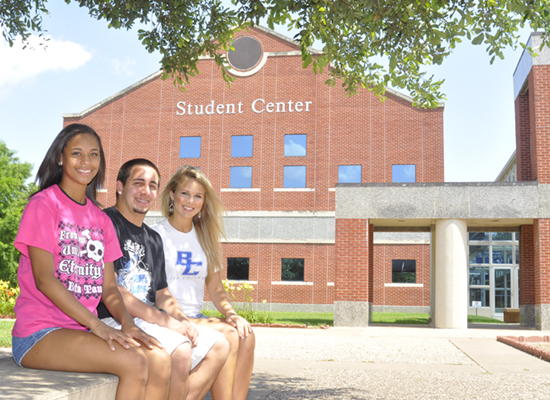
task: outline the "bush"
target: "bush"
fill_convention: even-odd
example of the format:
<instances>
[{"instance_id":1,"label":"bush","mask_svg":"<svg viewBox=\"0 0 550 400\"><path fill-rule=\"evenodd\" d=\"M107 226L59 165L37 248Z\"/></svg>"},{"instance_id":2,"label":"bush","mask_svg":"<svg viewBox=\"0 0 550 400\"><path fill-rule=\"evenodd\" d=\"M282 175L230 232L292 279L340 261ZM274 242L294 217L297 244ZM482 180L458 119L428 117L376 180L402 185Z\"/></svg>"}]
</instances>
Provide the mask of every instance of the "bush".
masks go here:
<instances>
[{"instance_id":1,"label":"bush","mask_svg":"<svg viewBox=\"0 0 550 400\"><path fill-rule=\"evenodd\" d=\"M232 281L222 280L225 289L229 296L233 304L233 306L238 315L244 318L250 323L272 323L272 315L266 311L257 311L253 309L253 299L252 294L254 287L247 283L236 284ZM240 299L242 306L238 305ZM266 299L261 303L266 304Z\"/></svg>"},{"instance_id":2,"label":"bush","mask_svg":"<svg viewBox=\"0 0 550 400\"><path fill-rule=\"evenodd\" d=\"M7 316L15 316L13 309L15 305L16 300L20 293L20 289L18 287L14 288L10 288L9 282L7 282L0 280L0 315Z\"/></svg>"}]
</instances>

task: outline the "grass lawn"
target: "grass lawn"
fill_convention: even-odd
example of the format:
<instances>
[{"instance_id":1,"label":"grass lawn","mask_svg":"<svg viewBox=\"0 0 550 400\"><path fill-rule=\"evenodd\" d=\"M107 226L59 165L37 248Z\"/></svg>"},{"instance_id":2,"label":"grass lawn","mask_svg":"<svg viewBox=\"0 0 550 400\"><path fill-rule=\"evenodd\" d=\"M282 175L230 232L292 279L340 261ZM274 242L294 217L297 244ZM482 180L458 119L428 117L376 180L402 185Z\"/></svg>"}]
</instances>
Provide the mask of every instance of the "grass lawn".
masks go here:
<instances>
[{"instance_id":1,"label":"grass lawn","mask_svg":"<svg viewBox=\"0 0 550 400\"><path fill-rule=\"evenodd\" d=\"M425 325L429 324L429 314L425 313L401 313L383 312L378 313L372 313L371 319L372 323L395 324L418 324Z\"/></svg>"},{"instance_id":2,"label":"grass lawn","mask_svg":"<svg viewBox=\"0 0 550 400\"><path fill-rule=\"evenodd\" d=\"M303 324L316 327L323 325L328 325L333 326L334 317L332 313L316 313L294 312L270 312L272 319L272 323L289 324ZM384 312L380 313L373 313L371 318L373 324L398 324L425 325L429 324L429 314L425 313L399 313ZM496 319L485 317L472 315L468 315L468 323L491 323L500 324L504 322ZM204 315L221 317L221 314L216 311L204 311Z\"/></svg>"},{"instance_id":3,"label":"grass lawn","mask_svg":"<svg viewBox=\"0 0 550 400\"><path fill-rule=\"evenodd\" d=\"M0 320L0 347L11 347L11 332L15 321L6 321Z\"/></svg>"},{"instance_id":4,"label":"grass lawn","mask_svg":"<svg viewBox=\"0 0 550 400\"><path fill-rule=\"evenodd\" d=\"M428 324L429 314L425 313L372 313L372 323L397 324ZM497 319L480 316L468 315L468 323L488 323L501 324L504 322Z\"/></svg>"},{"instance_id":5,"label":"grass lawn","mask_svg":"<svg viewBox=\"0 0 550 400\"><path fill-rule=\"evenodd\" d=\"M330 325L331 326L333 325L334 317L334 313L317 313L295 312L270 312L273 317L273 323L286 324L304 324L310 326Z\"/></svg>"},{"instance_id":6,"label":"grass lawn","mask_svg":"<svg viewBox=\"0 0 550 400\"><path fill-rule=\"evenodd\" d=\"M468 322L471 323L490 323L501 324L505 322L496 319L482 316L470 315L468 315Z\"/></svg>"},{"instance_id":7,"label":"grass lawn","mask_svg":"<svg viewBox=\"0 0 550 400\"><path fill-rule=\"evenodd\" d=\"M328 325L332 326L334 318L333 313L317 313L295 312L265 312L272 317L271 323L284 324L299 324L317 327L321 325ZM203 311L204 315L210 316L223 317L219 312L210 310L208 311ZM258 314L262 314L264 312L259 310Z\"/></svg>"}]
</instances>

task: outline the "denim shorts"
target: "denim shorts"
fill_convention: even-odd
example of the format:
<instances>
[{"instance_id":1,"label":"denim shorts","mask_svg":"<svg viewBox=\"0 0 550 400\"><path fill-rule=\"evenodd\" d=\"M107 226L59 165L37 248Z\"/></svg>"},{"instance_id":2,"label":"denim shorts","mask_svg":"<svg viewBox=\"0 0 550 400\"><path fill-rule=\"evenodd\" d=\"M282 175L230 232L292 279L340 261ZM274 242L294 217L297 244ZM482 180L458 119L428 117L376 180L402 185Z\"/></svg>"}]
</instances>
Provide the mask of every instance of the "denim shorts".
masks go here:
<instances>
[{"instance_id":1,"label":"denim shorts","mask_svg":"<svg viewBox=\"0 0 550 400\"><path fill-rule=\"evenodd\" d=\"M12 352L15 363L19 366L25 368L20 364L23 358L31 349L34 345L49 333L55 330L60 329L59 327L52 327L50 328L45 328L34 333L27 337L23 337L23 338L12 336Z\"/></svg>"}]
</instances>

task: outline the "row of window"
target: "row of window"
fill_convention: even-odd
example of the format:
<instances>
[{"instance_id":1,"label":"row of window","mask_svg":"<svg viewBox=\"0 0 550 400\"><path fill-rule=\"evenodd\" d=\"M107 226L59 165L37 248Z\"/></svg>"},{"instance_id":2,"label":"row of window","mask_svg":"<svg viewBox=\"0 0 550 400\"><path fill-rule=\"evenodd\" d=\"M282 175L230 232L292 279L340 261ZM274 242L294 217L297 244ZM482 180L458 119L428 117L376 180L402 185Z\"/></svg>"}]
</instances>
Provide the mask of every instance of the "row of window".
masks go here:
<instances>
[{"instance_id":1,"label":"row of window","mask_svg":"<svg viewBox=\"0 0 550 400\"><path fill-rule=\"evenodd\" d=\"M284 166L283 175L283 188L306 188L306 166ZM306 149L307 135L299 134L294 134L290 135L285 135L284 153L285 157L295 157L306 156L307 152ZM234 166L230 168L230 188L252 188L252 166ZM253 135L241 135L239 136L232 136L231 157L252 157L253 149ZM180 158L200 158L201 154L201 136L196 137L180 137ZM362 183L362 165L338 165L338 183ZM409 182L416 182L416 165L400 165L392 165L392 182L408 183Z\"/></svg>"},{"instance_id":2,"label":"row of window","mask_svg":"<svg viewBox=\"0 0 550 400\"><path fill-rule=\"evenodd\" d=\"M304 258L282 258L281 263L281 281L304 281ZM227 258L227 279L234 280L249 280L249 258Z\"/></svg>"},{"instance_id":3,"label":"row of window","mask_svg":"<svg viewBox=\"0 0 550 400\"><path fill-rule=\"evenodd\" d=\"M392 260L392 283L416 283L416 260ZM281 258L281 281L304 281L304 258ZM227 258L227 278L231 280L249 280L249 258Z\"/></svg>"},{"instance_id":4,"label":"row of window","mask_svg":"<svg viewBox=\"0 0 550 400\"><path fill-rule=\"evenodd\" d=\"M307 166L283 166L283 188L306 188L306 178ZM235 166L230 168L230 188L252 188L252 166ZM338 183L362 183L362 165L340 165L338 168ZM415 165L392 165L392 182L415 182Z\"/></svg>"},{"instance_id":5,"label":"row of window","mask_svg":"<svg viewBox=\"0 0 550 400\"><path fill-rule=\"evenodd\" d=\"M292 134L288 135L284 135L284 157L305 157L307 154L307 135L303 134ZM253 135L237 135L231 137L231 157L253 157ZM180 158L201 158L201 136L195 137L180 137Z\"/></svg>"}]
</instances>

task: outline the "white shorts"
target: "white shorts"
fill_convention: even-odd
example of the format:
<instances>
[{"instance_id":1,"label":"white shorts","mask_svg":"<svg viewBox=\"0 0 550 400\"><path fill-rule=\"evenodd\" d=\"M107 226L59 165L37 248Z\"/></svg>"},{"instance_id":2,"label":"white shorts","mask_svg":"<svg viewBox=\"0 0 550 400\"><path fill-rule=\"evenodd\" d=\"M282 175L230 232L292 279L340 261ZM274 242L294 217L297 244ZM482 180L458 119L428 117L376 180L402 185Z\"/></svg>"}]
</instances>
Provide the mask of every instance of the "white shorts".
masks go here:
<instances>
[{"instance_id":1,"label":"white shorts","mask_svg":"<svg viewBox=\"0 0 550 400\"><path fill-rule=\"evenodd\" d=\"M153 323L149 323L139 318L135 318L134 321L137 326L149 335L154 337L163 345L165 350L170 354L179 346L184 343L190 343L190 340L185 336L177 332ZM195 368L202 360L220 337L223 337L223 334L210 328L192 324L197 328L199 333L197 346L192 349L192 357L191 370ZM105 324L115 329L121 330L121 325L112 317L101 319Z\"/></svg>"}]
</instances>

